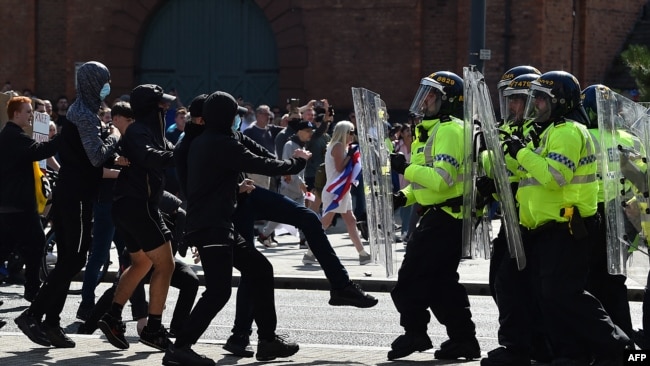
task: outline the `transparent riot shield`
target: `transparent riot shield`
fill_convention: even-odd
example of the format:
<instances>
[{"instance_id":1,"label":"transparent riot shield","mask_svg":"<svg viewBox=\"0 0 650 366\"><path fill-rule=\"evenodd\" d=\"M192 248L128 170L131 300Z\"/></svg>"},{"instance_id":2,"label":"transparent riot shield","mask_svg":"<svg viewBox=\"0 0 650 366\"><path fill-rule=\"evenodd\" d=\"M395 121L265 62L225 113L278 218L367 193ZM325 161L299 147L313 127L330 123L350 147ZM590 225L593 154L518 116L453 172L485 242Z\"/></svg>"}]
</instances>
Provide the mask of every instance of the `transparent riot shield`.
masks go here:
<instances>
[{"instance_id":1,"label":"transparent riot shield","mask_svg":"<svg viewBox=\"0 0 650 366\"><path fill-rule=\"evenodd\" d=\"M465 161L463 175L463 244L462 253L464 257L489 259L491 253L490 224L486 210L479 211L477 205L477 192L474 179L481 174L481 166L479 162L478 148L480 131L479 126L475 124L478 114L474 81L466 79L464 74L464 150Z\"/></svg>"},{"instance_id":2,"label":"transparent riot shield","mask_svg":"<svg viewBox=\"0 0 650 366\"><path fill-rule=\"evenodd\" d=\"M600 163L603 188L607 242L608 270L610 274L623 274L644 284L650 265L648 254L648 239L650 235L649 184L647 170L647 148L649 142L648 124L649 118L646 108L608 89L596 89L596 98L598 109L598 123L600 138L601 159Z\"/></svg>"},{"instance_id":3,"label":"transparent riot shield","mask_svg":"<svg viewBox=\"0 0 650 366\"><path fill-rule=\"evenodd\" d=\"M511 191L506 164L499 136L499 132L493 110L488 88L485 82L483 75L472 67L464 67L464 77L467 94L471 95L472 103L475 107L471 107L476 111L475 119L479 121L494 173L495 183L503 215L502 225L505 225L506 236L511 257L515 259L519 270L525 269L526 259L523 246L515 201Z\"/></svg>"},{"instance_id":4,"label":"transparent riot shield","mask_svg":"<svg viewBox=\"0 0 650 366\"><path fill-rule=\"evenodd\" d=\"M387 136L386 126L387 120L387 111L385 103L381 100L379 94L363 88L352 88L352 94L357 123L365 194L370 247L372 259L385 266L387 278L396 274L397 263L395 257L393 245L394 235L392 194L392 183L390 173L390 164L389 153L385 140Z\"/></svg>"}]
</instances>

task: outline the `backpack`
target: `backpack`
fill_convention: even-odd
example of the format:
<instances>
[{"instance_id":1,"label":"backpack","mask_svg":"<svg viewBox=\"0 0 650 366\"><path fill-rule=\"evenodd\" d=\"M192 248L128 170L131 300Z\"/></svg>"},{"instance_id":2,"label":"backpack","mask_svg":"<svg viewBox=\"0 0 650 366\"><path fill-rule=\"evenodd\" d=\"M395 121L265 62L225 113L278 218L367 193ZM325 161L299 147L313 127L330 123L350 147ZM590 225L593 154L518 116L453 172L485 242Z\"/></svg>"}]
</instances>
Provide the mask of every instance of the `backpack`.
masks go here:
<instances>
[{"instance_id":1,"label":"backpack","mask_svg":"<svg viewBox=\"0 0 650 366\"><path fill-rule=\"evenodd\" d=\"M51 193L51 188L50 183L48 179L41 169L38 161L34 161L33 166L35 186L35 193L37 212L41 215L44 211Z\"/></svg>"}]
</instances>

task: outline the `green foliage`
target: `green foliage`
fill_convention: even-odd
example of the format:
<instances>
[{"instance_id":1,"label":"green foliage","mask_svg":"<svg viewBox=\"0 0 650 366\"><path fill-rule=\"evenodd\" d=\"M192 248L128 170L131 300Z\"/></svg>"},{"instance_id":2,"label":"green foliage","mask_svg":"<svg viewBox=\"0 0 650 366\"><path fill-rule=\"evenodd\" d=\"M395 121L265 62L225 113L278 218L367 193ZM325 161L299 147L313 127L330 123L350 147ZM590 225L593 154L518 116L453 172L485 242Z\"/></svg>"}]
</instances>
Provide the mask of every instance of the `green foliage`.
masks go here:
<instances>
[{"instance_id":1,"label":"green foliage","mask_svg":"<svg viewBox=\"0 0 650 366\"><path fill-rule=\"evenodd\" d=\"M622 52L621 56L623 61L630 69L630 74L635 80L640 92L640 101L646 101L650 100L650 50L645 45L630 45L628 49Z\"/></svg>"}]
</instances>

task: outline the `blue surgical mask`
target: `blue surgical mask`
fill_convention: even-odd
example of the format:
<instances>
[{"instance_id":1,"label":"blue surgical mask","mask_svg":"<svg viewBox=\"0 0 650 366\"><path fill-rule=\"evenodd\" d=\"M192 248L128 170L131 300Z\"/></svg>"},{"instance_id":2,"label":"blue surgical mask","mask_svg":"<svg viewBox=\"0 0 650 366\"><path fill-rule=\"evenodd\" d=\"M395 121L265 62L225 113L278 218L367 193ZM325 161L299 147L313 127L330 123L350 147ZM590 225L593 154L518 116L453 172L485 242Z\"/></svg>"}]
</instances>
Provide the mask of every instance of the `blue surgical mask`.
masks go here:
<instances>
[{"instance_id":1,"label":"blue surgical mask","mask_svg":"<svg viewBox=\"0 0 650 366\"><path fill-rule=\"evenodd\" d=\"M234 131L238 131L240 127L241 123L241 117L237 114L235 117L232 127L233 132Z\"/></svg>"},{"instance_id":2,"label":"blue surgical mask","mask_svg":"<svg viewBox=\"0 0 650 366\"><path fill-rule=\"evenodd\" d=\"M110 90L110 85L109 83L105 83L100 92L100 98L102 101L110 94L111 88Z\"/></svg>"}]
</instances>

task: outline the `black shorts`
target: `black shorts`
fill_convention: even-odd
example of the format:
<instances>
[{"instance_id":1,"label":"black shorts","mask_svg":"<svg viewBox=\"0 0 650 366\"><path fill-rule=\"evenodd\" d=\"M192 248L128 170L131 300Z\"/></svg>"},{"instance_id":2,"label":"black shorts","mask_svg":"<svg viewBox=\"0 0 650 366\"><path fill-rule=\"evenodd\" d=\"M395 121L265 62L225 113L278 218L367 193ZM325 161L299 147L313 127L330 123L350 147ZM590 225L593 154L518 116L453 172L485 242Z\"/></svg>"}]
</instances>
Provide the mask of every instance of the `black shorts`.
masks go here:
<instances>
[{"instance_id":1,"label":"black shorts","mask_svg":"<svg viewBox=\"0 0 650 366\"><path fill-rule=\"evenodd\" d=\"M116 230L126 244L127 250L132 253L142 250L146 252L156 249L172 238L171 232L166 226L161 216L157 205L143 200L137 200L129 198L123 198L113 203L112 210L112 215Z\"/></svg>"}]
</instances>

